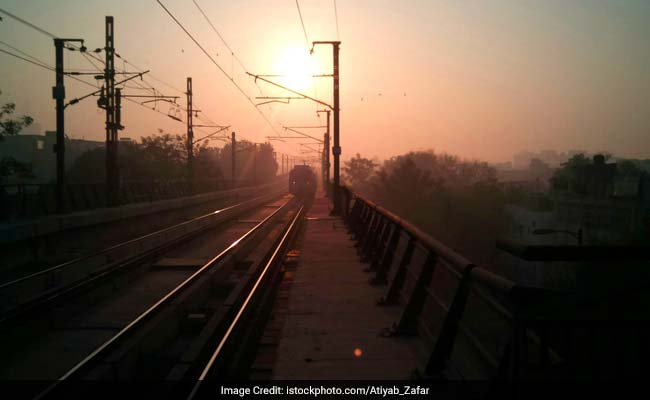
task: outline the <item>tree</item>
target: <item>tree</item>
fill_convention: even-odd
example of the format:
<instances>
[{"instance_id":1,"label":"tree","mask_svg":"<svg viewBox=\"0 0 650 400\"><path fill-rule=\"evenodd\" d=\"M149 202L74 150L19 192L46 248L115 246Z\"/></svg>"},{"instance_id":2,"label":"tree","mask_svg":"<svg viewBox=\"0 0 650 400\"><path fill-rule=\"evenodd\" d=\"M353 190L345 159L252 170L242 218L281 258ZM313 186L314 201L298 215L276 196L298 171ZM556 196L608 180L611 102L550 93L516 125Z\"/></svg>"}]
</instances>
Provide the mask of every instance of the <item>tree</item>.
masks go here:
<instances>
[{"instance_id":1,"label":"tree","mask_svg":"<svg viewBox=\"0 0 650 400\"><path fill-rule=\"evenodd\" d=\"M479 262L488 262L497 255L493 243L501 233L504 226L503 210L505 205L505 197L502 190L497 184L495 169L484 162L463 160L457 156L444 153L437 153L430 151L412 152L386 160L381 167L374 182L371 197L380 204L413 223L451 247Z\"/></svg>"},{"instance_id":2,"label":"tree","mask_svg":"<svg viewBox=\"0 0 650 400\"><path fill-rule=\"evenodd\" d=\"M142 157L154 168L154 177L169 179L187 177L187 171L186 165L187 156L186 139L180 135L163 134L161 135L152 135L141 138L141 147L144 152Z\"/></svg>"},{"instance_id":3,"label":"tree","mask_svg":"<svg viewBox=\"0 0 650 400\"><path fill-rule=\"evenodd\" d=\"M643 170L638 164L633 161L629 160L621 160L617 162L617 171L620 175L629 176L638 176L643 174Z\"/></svg>"},{"instance_id":4,"label":"tree","mask_svg":"<svg viewBox=\"0 0 650 400\"><path fill-rule=\"evenodd\" d=\"M118 163L120 171L120 178L125 181L145 181L153 178L166 179L159 169L159 163L153 162L145 155L145 151L140 144L134 142L120 141L118 144ZM67 172L67 177L70 183L104 183L106 179L105 172L106 153L104 147L100 147L88 151L80 155L73 163Z\"/></svg>"},{"instance_id":5,"label":"tree","mask_svg":"<svg viewBox=\"0 0 650 400\"><path fill-rule=\"evenodd\" d=\"M551 169L549 165L540 159L538 158L532 158L529 165L529 170L534 173L538 174L542 174L547 173Z\"/></svg>"},{"instance_id":6,"label":"tree","mask_svg":"<svg viewBox=\"0 0 650 400\"><path fill-rule=\"evenodd\" d=\"M236 179L262 183L271 179L276 175L278 165L275 159L273 146L269 143L255 144L245 140L237 141L236 148ZM222 170L225 171L225 175L229 180L231 176L232 160L232 147L230 143L226 143L221 151L220 161Z\"/></svg>"},{"instance_id":7,"label":"tree","mask_svg":"<svg viewBox=\"0 0 650 400\"><path fill-rule=\"evenodd\" d=\"M561 190L566 191L569 187L569 183L575 180L577 172L581 167L587 166L592 164L592 160L583 153L579 153L574 155L565 162L561 164L561 167L557 169L551 177L552 187L555 190Z\"/></svg>"},{"instance_id":8,"label":"tree","mask_svg":"<svg viewBox=\"0 0 650 400\"><path fill-rule=\"evenodd\" d=\"M25 115L16 119L9 118L15 111L15 103L5 103L0 108L0 142L3 142L5 136L11 136L18 135L21 130L33 123L33 118ZM31 177L31 171L30 167L18 161L12 157L3 157L0 161L0 179L15 174L21 177Z\"/></svg>"},{"instance_id":9,"label":"tree","mask_svg":"<svg viewBox=\"0 0 650 400\"><path fill-rule=\"evenodd\" d=\"M344 177L353 187L357 187L368 182L369 178L373 175L378 164L370 159L362 157L357 153L355 157L344 162L343 171Z\"/></svg>"}]
</instances>

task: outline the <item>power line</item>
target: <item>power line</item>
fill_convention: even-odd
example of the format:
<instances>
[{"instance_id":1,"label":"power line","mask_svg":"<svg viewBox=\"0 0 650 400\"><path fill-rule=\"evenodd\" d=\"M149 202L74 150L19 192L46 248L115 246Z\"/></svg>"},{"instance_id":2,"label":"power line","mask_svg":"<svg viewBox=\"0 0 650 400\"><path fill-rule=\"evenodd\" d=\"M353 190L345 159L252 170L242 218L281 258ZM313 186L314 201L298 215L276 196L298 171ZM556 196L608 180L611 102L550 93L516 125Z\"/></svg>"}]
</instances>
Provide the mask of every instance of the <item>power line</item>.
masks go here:
<instances>
[{"instance_id":1,"label":"power line","mask_svg":"<svg viewBox=\"0 0 650 400\"><path fill-rule=\"evenodd\" d=\"M57 38L57 36L50 32L32 23L9 12L0 8L0 12L29 27L51 38ZM92 53L80 52L97 70L98 72L103 73L102 68L98 66L89 59L91 58L103 64L104 60ZM155 95L156 91L154 87L143 80L143 82L132 82L135 84L146 90L151 90ZM69 77L95 87L96 86L72 76ZM69 45L76 49L80 49L75 45ZM135 65L123 59L127 63L135 67ZM125 72L122 70L116 69L120 72ZM149 87L144 87L145 83ZM53 68L51 66L47 69ZM120 59L121 56L117 55ZM141 70L143 69L139 68L137 69ZM166 83L160 81L164 84ZM31 58L35 58L30 56Z\"/></svg>"},{"instance_id":2,"label":"power line","mask_svg":"<svg viewBox=\"0 0 650 400\"><path fill-rule=\"evenodd\" d=\"M216 28L202 8L199 5L196 0L192 0L194 4L206 20L213 30L217 35L221 41L231 53L232 58L235 59L244 71L249 71L244 64L224 38ZM255 83L256 86L261 94L264 95L264 94L260 86Z\"/></svg>"},{"instance_id":3,"label":"power line","mask_svg":"<svg viewBox=\"0 0 650 400\"><path fill-rule=\"evenodd\" d=\"M5 43L3 44L33 59L31 60L5 50L0 49L1 52L51 71L56 71L53 67L46 64L32 56ZM55 39L59 37L40 27L5 10L0 7L0 12L48 37ZM80 52L98 72L103 73L102 69L90 60L90 57L101 63L105 61L92 53ZM200 45L164 6L159 0L158 2L183 29L217 66L225 73L222 68L218 65ZM144 90L150 90L156 93L157 89L143 79L143 83L135 81L133 83L139 86ZM142 107L168 117L170 116L154 108L150 108L132 99L125 97L124 100L134 103ZM166 86L181 93L185 92L159 78L149 75L153 79ZM96 86L75 76L67 76L90 87L96 88ZM232 78L231 81L249 101L254 106L253 102ZM259 110L257 110L269 125L276 133L278 132L265 115ZM126 63L140 70L136 65L118 55L116 55ZM78 50L80 48L75 45L69 45ZM218 125L210 119L211 124ZM178 123L185 123L181 119ZM119 72L125 72L118 69ZM143 85L149 85L145 88Z\"/></svg>"},{"instance_id":4,"label":"power line","mask_svg":"<svg viewBox=\"0 0 650 400\"><path fill-rule=\"evenodd\" d=\"M220 33L213 24L209 18L203 10L199 5L196 0L192 0L194 4L220 39L226 47L231 53L232 56L239 64L244 70L247 70L242 61L237 57L232 49Z\"/></svg>"},{"instance_id":5,"label":"power line","mask_svg":"<svg viewBox=\"0 0 650 400\"><path fill-rule=\"evenodd\" d=\"M27 26L38 31L43 34L50 37L51 38L57 38L55 35L29 22L5 10L1 8L0 7L0 12Z\"/></svg>"},{"instance_id":6,"label":"power line","mask_svg":"<svg viewBox=\"0 0 650 400\"><path fill-rule=\"evenodd\" d=\"M10 52L0 48L0 52L4 53L29 63L51 71L55 71L55 68L47 64L33 61L29 59ZM149 110L156 112L162 115L169 116L169 115L153 108L150 108L134 100L127 97L123 97L123 99L138 105ZM82 83L88 86L95 88L96 86L75 76L68 75L68 77L72 79ZM14 49L30 57L34 58L18 49ZM182 121L176 121L183 124L185 123ZM2 44L8 45L4 43Z\"/></svg>"},{"instance_id":7,"label":"power line","mask_svg":"<svg viewBox=\"0 0 650 400\"><path fill-rule=\"evenodd\" d=\"M40 67L52 71L54 71L54 69L38 62L29 59L16 54L0 48L0 52L4 53L19 59Z\"/></svg>"},{"instance_id":8,"label":"power line","mask_svg":"<svg viewBox=\"0 0 650 400\"><path fill-rule=\"evenodd\" d=\"M0 49L0 53L1 52L14 57L21 60L40 67L46 69L50 71L55 71L55 68L43 62L36 62L13 53L3 49ZM75 76L69 75L67 76L72 79L85 84L92 87L96 86ZM36 60L36 58L12 46L10 47L19 52L23 54ZM8 46L10 46L5 43L2 43Z\"/></svg>"},{"instance_id":9,"label":"power line","mask_svg":"<svg viewBox=\"0 0 650 400\"><path fill-rule=\"evenodd\" d=\"M300 8L298 0L295 1L298 12L300 19L302 27L304 33L305 39L307 46L308 49L309 47L309 42L308 37L305 26L304 22Z\"/></svg>"},{"instance_id":10,"label":"power line","mask_svg":"<svg viewBox=\"0 0 650 400\"><path fill-rule=\"evenodd\" d=\"M338 17L336 0L333 0L334 11L335 15L336 28L337 36L337 40L341 41L340 40L339 28Z\"/></svg>"},{"instance_id":11,"label":"power line","mask_svg":"<svg viewBox=\"0 0 650 400\"><path fill-rule=\"evenodd\" d=\"M23 51L1 40L0 39L0 44L2 44L19 53L27 57L28 57L36 62L41 63L39 64L47 65L47 63Z\"/></svg>"},{"instance_id":12,"label":"power line","mask_svg":"<svg viewBox=\"0 0 650 400\"><path fill-rule=\"evenodd\" d=\"M176 17L168 10L160 0L156 0L157 2L174 21L188 36L202 51L223 74L227 77L229 77L231 82L249 102L255 109L264 119L274 132L279 133L266 116L255 105L252 99L246 93L228 74L214 59L205 49L194 37Z\"/></svg>"},{"instance_id":13,"label":"power line","mask_svg":"<svg viewBox=\"0 0 650 400\"><path fill-rule=\"evenodd\" d=\"M301 24L305 38L306 44L308 49L310 48L310 44L308 38L307 32L305 26L298 0L296 0L296 5L300 19ZM315 99L316 98L318 97L317 90L316 82L314 81L313 80L313 85L312 87ZM310 54L310 61L312 60L311 57L311 51ZM318 110L318 105L316 105L316 110Z\"/></svg>"}]
</instances>

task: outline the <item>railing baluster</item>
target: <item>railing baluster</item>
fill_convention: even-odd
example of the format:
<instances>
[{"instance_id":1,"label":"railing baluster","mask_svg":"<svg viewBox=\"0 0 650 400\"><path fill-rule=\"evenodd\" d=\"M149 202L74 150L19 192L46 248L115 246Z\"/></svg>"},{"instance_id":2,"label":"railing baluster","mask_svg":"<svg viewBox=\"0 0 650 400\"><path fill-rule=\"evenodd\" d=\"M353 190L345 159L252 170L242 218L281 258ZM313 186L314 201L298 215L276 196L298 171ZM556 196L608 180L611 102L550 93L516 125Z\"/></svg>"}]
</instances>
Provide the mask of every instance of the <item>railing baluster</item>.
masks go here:
<instances>
[{"instance_id":1,"label":"railing baluster","mask_svg":"<svg viewBox=\"0 0 650 400\"><path fill-rule=\"evenodd\" d=\"M379 299L378 304L384 305L397 304L399 293L402 287L406 274L406 269L409 263L415 246L415 242L414 238L410 237L405 251L397 267L396 272L383 297Z\"/></svg>"},{"instance_id":2,"label":"railing baluster","mask_svg":"<svg viewBox=\"0 0 650 400\"><path fill-rule=\"evenodd\" d=\"M464 270L460 283L448 312L444 320L441 332L437 339L432 352L426 364L424 372L428 374L436 373L445 368L446 361L451 353L452 349L458 330L458 323L464 311L470 289L471 271L475 266L469 265Z\"/></svg>"},{"instance_id":3,"label":"railing baluster","mask_svg":"<svg viewBox=\"0 0 650 400\"><path fill-rule=\"evenodd\" d=\"M416 334L418 317L423 307L426 295L426 288L429 286L437 260L437 256L434 252L429 252L425 262L417 279L413 290L398 322L394 325L393 330L394 334L405 334L409 335Z\"/></svg>"}]
</instances>

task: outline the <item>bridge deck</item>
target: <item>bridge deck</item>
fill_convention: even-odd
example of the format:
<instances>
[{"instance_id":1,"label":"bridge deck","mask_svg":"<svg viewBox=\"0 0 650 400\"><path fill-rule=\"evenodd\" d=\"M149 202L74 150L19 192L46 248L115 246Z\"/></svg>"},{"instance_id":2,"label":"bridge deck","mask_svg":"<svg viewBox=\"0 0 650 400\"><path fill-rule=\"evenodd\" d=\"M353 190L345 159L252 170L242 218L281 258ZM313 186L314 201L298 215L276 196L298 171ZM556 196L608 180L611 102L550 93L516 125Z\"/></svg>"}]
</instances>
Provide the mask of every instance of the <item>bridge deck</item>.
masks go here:
<instances>
[{"instance_id":1,"label":"bridge deck","mask_svg":"<svg viewBox=\"0 0 650 400\"><path fill-rule=\"evenodd\" d=\"M317 196L307 218L302 236L299 241L300 256L294 271L288 272L279 296L280 305L275 317L284 320L275 354L272 377L279 380L302 379L407 379L415 368L414 339L404 338L387 338L379 335L381 331L397 320L399 309L391 307L378 307L375 302L383 293L383 288L371 286L368 282L369 275L362 270L367 266L360 262L352 241L341 218L329 216L329 200L321 195ZM284 296L286 306L281 305Z\"/></svg>"}]
</instances>

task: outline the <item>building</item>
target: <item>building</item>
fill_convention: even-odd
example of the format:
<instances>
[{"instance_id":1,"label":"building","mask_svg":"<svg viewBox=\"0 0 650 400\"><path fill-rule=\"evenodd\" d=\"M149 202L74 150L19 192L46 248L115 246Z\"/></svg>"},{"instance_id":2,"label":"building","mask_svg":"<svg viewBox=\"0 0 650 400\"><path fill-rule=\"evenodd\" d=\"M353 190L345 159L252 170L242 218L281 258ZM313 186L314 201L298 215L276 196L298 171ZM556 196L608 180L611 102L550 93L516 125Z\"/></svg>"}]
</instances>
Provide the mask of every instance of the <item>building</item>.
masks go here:
<instances>
[{"instance_id":1,"label":"building","mask_svg":"<svg viewBox=\"0 0 650 400\"><path fill-rule=\"evenodd\" d=\"M606 163L603 155L595 155L591 164L573 167L566 175L553 180L551 193L555 204L557 221L584 228L587 234L587 238L591 237L593 242L605 244L624 243L643 236L648 230L650 218L650 180L646 172L626 176L619 172L617 163Z\"/></svg>"},{"instance_id":2,"label":"building","mask_svg":"<svg viewBox=\"0 0 650 400\"><path fill-rule=\"evenodd\" d=\"M56 132L52 131L46 131L44 135L34 134L21 134L13 136L5 136L0 143L0 159L7 157L12 157L20 162L31 166L33 177L24 183L49 183L55 181L56 177L56 155L54 152L54 146L56 143ZM66 139L65 146L66 164L66 169L70 168L74 161L82 154L93 149L104 146L104 142L79 139ZM9 177L4 181L8 182L16 183L18 178Z\"/></svg>"}]
</instances>

